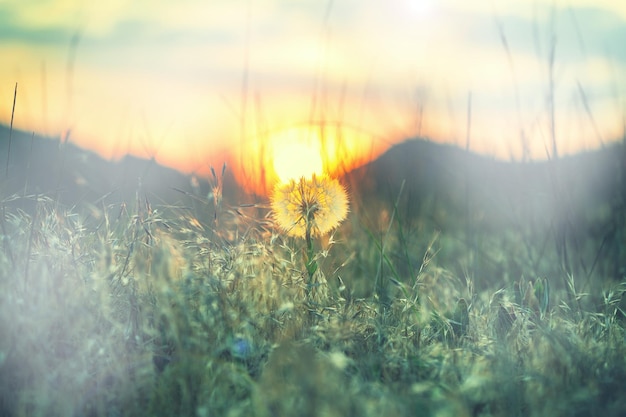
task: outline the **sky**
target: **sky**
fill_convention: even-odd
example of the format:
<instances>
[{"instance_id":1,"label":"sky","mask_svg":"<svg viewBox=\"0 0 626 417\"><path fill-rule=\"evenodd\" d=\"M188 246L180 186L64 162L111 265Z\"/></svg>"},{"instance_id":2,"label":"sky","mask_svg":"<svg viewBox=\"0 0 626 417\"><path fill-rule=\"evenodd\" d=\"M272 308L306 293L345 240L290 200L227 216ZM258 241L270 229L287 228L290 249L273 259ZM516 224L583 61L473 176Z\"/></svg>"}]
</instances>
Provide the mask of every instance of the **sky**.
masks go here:
<instances>
[{"instance_id":1,"label":"sky","mask_svg":"<svg viewBox=\"0 0 626 417\"><path fill-rule=\"evenodd\" d=\"M221 167L223 163L251 190L262 193L272 186L287 164L297 169L322 160L323 170L336 173L371 160L392 145L413 136L453 144L504 160L544 159L602 146L624 137L626 111L626 2L615 0L489 0L188 0L176 1L0 0L0 124L10 124L16 84L14 127L67 140L111 158L129 153L153 159L183 171L207 175L211 165ZM296 142L304 147L289 148Z\"/></svg>"}]
</instances>

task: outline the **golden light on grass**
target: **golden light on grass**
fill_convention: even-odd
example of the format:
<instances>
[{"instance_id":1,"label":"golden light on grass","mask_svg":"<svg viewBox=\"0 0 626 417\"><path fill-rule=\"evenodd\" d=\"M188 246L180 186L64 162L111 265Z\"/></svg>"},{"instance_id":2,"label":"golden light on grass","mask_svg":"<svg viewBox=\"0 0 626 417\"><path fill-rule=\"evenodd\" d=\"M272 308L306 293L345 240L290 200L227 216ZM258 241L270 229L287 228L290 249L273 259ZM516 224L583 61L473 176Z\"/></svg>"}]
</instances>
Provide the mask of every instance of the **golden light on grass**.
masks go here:
<instances>
[{"instance_id":1,"label":"golden light on grass","mask_svg":"<svg viewBox=\"0 0 626 417\"><path fill-rule=\"evenodd\" d=\"M277 185L271 198L271 205L277 225L290 236L308 238L315 236L322 236L337 227L346 217L348 210L348 197L345 189L338 181L327 176L320 176L314 175L310 178L302 177L298 180L292 180Z\"/></svg>"}]
</instances>

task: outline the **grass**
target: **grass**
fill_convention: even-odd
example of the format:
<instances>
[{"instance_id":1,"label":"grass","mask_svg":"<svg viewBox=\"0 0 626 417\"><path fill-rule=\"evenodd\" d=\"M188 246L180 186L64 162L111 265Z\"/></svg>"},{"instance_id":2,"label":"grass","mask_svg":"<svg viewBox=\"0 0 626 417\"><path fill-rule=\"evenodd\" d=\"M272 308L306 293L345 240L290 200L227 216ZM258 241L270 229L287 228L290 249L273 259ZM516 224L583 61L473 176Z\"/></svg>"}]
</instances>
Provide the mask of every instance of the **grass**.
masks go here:
<instances>
[{"instance_id":1,"label":"grass","mask_svg":"<svg viewBox=\"0 0 626 417\"><path fill-rule=\"evenodd\" d=\"M373 204L356 206L342 229L318 242L316 283L309 291L303 241L280 234L262 207L232 207L207 201L192 208L153 205L140 192L134 202L68 208L44 195L10 195L2 200L0 263L0 416L378 416L382 415L481 416L617 416L626 414L624 382L626 378L625 282L603 280L582 294L575 276L504 280L453 273L457 243L444 233L426 231L399 211L400 195ZM502 259L510 255L494 234L494 242L478 242ZM515 240L516 228L510 229L506 239Z\"/></svg>"}]
</instances>

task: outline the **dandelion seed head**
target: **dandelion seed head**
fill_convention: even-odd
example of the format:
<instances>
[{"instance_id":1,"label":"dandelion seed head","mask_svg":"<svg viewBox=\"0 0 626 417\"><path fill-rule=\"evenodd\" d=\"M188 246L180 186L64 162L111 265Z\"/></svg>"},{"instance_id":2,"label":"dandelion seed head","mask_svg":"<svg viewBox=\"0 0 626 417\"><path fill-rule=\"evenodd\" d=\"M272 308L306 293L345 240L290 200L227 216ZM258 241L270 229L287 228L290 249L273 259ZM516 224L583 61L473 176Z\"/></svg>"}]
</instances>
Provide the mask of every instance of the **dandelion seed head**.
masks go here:
<instances>
[{"instance_id":1,"label":"dandelion seed head","mask_svg":"<svg viewBox=\"0 0 626 417\"><path fill-rule=\"evenodd\" d=\"M322 236L337 227L346 217L348 210L348 197L345 189L337 180L324 176L314 175L310 178L302 178L277 185L271 198L271 206L275 220L279 227L289 235L297 237L305 237L308 225L312 236Z\"/></svg>"}]
</instances>

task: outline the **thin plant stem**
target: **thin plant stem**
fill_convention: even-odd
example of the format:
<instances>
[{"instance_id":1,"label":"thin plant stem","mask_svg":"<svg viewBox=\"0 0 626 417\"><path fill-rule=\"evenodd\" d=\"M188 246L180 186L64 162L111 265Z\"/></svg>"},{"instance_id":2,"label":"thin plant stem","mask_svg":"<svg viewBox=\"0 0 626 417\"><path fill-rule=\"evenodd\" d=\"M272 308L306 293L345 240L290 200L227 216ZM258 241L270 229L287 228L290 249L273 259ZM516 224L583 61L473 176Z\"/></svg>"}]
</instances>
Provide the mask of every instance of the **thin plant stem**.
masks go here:
<instances>
[{"instance_id":1,"label":"thin plant stem","mask_svg":"<svg viewBox=\"0 0 626 417\"><path fill-rule=\"evenodd\" d=\"M17 92L18 83L16 82L14 91L14 95L12 109L10 125L9 134L9 139L7 157L5 173L5 177L8 178L9 168L10 155L11 151L11 147L13 127L14 116Z\"/></svg>"},{"instance_id":2,"label":"thin plant stem","mask_svg":"<svg viewBox=\"0 0 626 417\"><path fill-rule=\"evenodd\" d=\"M306 267L309 281L306 286L308 295L314 283L314 275L318 267L317 263L315 259L315 255L311 233L312 226L312 222L311 215L307 213L305 238L306 242Z\"/></svg>"}]
</instances>

